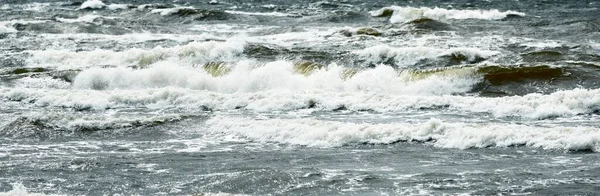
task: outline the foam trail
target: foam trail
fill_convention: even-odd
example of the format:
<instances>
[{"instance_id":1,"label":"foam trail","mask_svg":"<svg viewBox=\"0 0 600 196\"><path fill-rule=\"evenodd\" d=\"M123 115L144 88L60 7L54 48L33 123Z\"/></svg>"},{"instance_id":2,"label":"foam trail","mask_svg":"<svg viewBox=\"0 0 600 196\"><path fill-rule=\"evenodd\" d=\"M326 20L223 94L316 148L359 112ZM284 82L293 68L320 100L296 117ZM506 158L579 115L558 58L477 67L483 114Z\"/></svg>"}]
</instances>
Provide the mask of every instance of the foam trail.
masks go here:
<instances>
[{"instance_id":1,"label":"foam trail","mask_svg":"<svg viewBox=\"0 0 600 196\"><path fill-rule=\"evenodd\" d=\"M409 141L432 142L436 147L465 149L469 148L506 147L524 145L537 148L561 150L587 150L600 151L600 130L592 127L542 127L508 124L481 124L445 123L439 120L433 119L421 124L399 123L386 124L350 123L309 119L273 119L261 120L245 118L218 116L205 122L209 127L208 132L245 138L251 141L264 142L275 142L296 145L302 145L314 147L334 147L352 144L388 144L400 141Z\"/></svg>"},{"instance_id":2,"label":"foam trail","mask_svg":"<svg viewBox=\"0 0 600 196\"><path fill-rule=\"evenodd\" d=\"M502 12L498 10L452 10L440 8L431 8L423 7L419 8L411 7L392 6L388 7L385 7L378 10L372 11L369 13L373 16L387 16L391 11L390 23L403 23L412 21L417 19L426 18L437 20L458 19L473 19L496 20L505 18L511 15L525 16L525 14L520 12L512 11L508 11Z\"/></svg>"}]
</instances>

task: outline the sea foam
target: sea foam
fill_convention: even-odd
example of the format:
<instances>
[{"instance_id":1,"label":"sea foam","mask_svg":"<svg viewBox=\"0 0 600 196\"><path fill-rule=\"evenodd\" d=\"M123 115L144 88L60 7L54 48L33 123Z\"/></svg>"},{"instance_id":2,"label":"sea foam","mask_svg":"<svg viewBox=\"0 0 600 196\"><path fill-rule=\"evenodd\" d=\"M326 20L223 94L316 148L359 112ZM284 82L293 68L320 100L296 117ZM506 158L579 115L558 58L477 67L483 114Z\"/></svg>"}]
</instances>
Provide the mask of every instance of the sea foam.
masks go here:
<instances>
[{"instance_id":1,"label":"sea foam","mask_svg":"<svg viewBox=\"0 0 600 196\"><path fill-rule=\"evenodd\" d=\"M183 45L170 48L164 48L160 46L152 49L141 49L135 48L124 51L115 51L98 49L91 51L76 52L64 50L27 51L33 56L28 61L29 64L33 64L37 66L54 67L66 69L84 67L90 67L110 65L111 66L145 66L168 59L186 61L188 65L198 63L205 63L209 61L221 61L233 58L243 52L245 44L242 40L233 39L225 42L208 41L210 42L193 42Z\"/></svg>"},{"instance_id":2,"label":"sea foam","mask_svg":"<svg viewBox=\"0 0 600 196\"><path fill-rule=\"evenodd\" d=\"M307 119L258 119L218 116L207 121L209 132L235 136L257 142L274 142L315 147L335 147L352 144L389 144L401 141L432 142L435 147L464 149L469 148L504 147L519 146L523 145L538 148L560 150L589 150L596 151L600 150L600 130L592 127L543 127L509 124L498 124L490 123L484 124L446 123L436 119L432 119L421 124L403 123L378 124L362 123L353 123Z\"/></svg>"},{"instance_id":3,"label":"sea foam","mask_svg":"<svg viewBox=\"0 0 600 196\"><path fill-rule=\"evenodd\" d=\"M362 50L354 51L352 53L365 60L366 63L377 64L384 62L391 62L400 67L408 67L413 66L423 60L433 60L444 56L458 58L456 57L464 58L462 60L469 62L475 61L478 59L487 59L500 54L500 52L475 48L453 48L445 49L425 47L393 47L383 44L366 48Z\"/></svg>"},{"instance_id":4,"label":"sea foam","mask_svg":"<svg viewBox=\"0 0 600 196\"><path fill-rule=\"evenodd\" d=\"M458 19L456 20L467 19L472 19L495 20L506 18L507 16L512 15L524 16L525 14L520 12L512 11L508 11L502 12L498 10L458 10L439 8L438 7L434 8L422 7L418 8L412 7L391 6L389 7L385 7L378 10L372 11L369 13L373 16L388 16L391 12L390 23L403 23L412 21L417 19L426 18L437 20Z\"/></svg>"},{"instance_id":5,"label":"sea foam","mask_svg":"<svg viewBox=\"0 0 600 196\"><path fill-rule=\"evenodd\" d=\"M106 5L100 0L89 0L84 2L83 2L81 6L80 5L80 9L101 9L105 7Z\"/></svg>"},{"instance_id":6,"label":"sea foam","mask_svg":"<svg viewBox=\"0 0 600 196\"><path fill-rule=\"evenodd\" d=\"M158 88L130 89L118 89L99 91L95 90L43 89L20 88L0 89L0 98L7 104L14 101L41 107L52 107L100 110L122 107L137 107L159 109L182 109L194 111L210 110L215 111L229 111L241 109L263 112L289 111L305 109L328 111L343 109L351 111L372 111L381 113L413 111L418 111L422 109L432 109L476 115L486 114L500 118L518 118L535 120L562 117L569 117L585 114L593 114L600 111L600 90L577 89L556 92L548 95L538 94L490 98L480 97L445 95L429 95L435 93L437 87L424 84L414 84L412 88L422 90L413 92L409 90L397 94L366 92L362 89L350 89L346 92L329 92L321 90L286 89L281 87L288 84L278 84L278 86L268 86L269 80L255 80L261 82L242 86L235 82L230 87L246 87L242 90L253 91L226 93L226 88L221 92L191 89L171 86ZM265 86L260 84L266 82ZM133 86L141 83L137 82Z\"/></svg>"}]
</instances>

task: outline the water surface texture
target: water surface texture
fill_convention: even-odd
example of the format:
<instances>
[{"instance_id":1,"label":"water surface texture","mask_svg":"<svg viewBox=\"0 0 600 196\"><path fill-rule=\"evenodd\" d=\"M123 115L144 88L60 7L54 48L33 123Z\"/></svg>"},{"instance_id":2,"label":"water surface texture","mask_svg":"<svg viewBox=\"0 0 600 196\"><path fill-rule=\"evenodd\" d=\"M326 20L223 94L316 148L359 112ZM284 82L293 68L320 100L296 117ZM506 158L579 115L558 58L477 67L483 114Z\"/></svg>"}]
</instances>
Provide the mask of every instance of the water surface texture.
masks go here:
<instances>
[{"instance_id":1,"label":"water surface texture","mask_svg":"<svg viewBox=\"0 0 600 196\"><path fill-rule=\"evenodd\" d=\"M531 195L600 195L600 2L593 0L562 1L556 0L433 0L429 1L351 0L131 0L78 1L32 0L0 0L0 195Z\"/></svg>"}]
</instances>

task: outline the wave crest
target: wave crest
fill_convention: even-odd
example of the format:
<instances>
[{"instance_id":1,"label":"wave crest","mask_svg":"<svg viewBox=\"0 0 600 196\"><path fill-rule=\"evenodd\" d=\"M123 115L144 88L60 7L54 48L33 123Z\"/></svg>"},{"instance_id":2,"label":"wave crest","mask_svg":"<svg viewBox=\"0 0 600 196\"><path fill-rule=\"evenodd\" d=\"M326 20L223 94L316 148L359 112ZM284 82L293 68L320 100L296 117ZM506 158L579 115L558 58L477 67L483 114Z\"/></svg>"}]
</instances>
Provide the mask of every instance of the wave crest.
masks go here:
<instances>
[{"instance_id":1,"label":"wave crest","mask_svg":"<svg viewBox=\"0 0 600 196\"><path fill-rule=\"evenodd\" d=\"M436 20L440 20L455 19L459 20L464 19L473 19L496 20L505 18L512 15L520 16L524 16L524 13L513 11L508 11L502 12L498 10L452 10L435 7L436 8L419 7L421 8L394 6L380 8L379 10L371 11L370 14L375 17L390 17L389 21L392 23L404 23L425 18Z\"/></svg>"},{"instance_id":2,"label":"wave crest","mask_svg":"<svg viewBox=\"0 0 600 196\"><path fill-rule=\"evenodd\" d=\"M547 149L580 151L585 150L600 151L600 132L597 128L585 127L542 127L508 124L483 124L445 123L434 118L422 124L401 123L381 124L359 123L350 123L309 119L255 119L217 116L206 122L211 132L235 136L258 142L274 142L315 147L333 147L356 144L390 144L403 141L430 142L436 147L465 149L470 148L503 147L520 146L522 145Z\"/></svg>"}]
</instances>

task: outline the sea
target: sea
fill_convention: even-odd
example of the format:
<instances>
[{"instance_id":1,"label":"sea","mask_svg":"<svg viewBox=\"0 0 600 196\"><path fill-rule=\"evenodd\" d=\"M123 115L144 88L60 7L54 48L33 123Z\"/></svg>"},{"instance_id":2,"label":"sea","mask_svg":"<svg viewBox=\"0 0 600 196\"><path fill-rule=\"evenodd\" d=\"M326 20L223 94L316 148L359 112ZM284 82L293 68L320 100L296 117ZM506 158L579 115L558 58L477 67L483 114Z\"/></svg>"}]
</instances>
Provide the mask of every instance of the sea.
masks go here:
<instances>
[{"instance_id":1,"label":"sea","mask_svg":"<svg viewBox=\"0 0 600 196\"><path fill-rule=\"evenodd\" d=\"M600 0L219 0L0 0L0 196L50 195L194 195L201 196L266 195L600 195Z\"/></svg>"}]
</instances>

